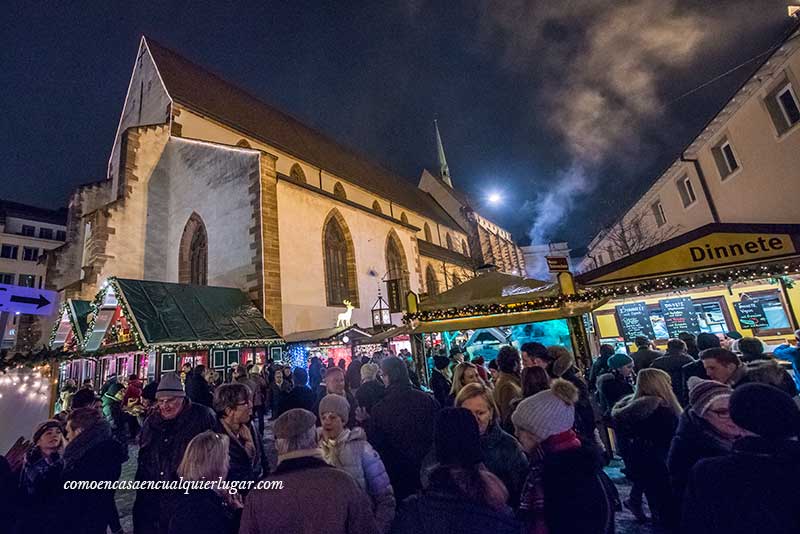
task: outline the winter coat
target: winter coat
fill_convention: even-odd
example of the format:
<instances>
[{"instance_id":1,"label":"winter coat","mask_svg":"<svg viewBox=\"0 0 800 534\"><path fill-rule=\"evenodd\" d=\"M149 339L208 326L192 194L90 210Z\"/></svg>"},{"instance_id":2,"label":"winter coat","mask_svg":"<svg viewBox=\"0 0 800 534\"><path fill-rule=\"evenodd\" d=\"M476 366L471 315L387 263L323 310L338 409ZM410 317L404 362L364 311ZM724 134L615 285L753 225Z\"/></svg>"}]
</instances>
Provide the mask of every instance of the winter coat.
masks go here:
<instances>
[{"instance_id":1,"label":"winter coat","mask_svg":"<svg viewBox=\"0 0 800 534\"><path fill-rule=\"evenodd\" d=\"M302 450L282 459L274 473L263 480L270 481L282 481L282 490L254 489L247 497L238 534L293 533L362 534L377 534L378 530L372 512L371 504L367 495L349 474L324 462L319 456L302 455Z\"/></svg>"},{"instance_id":2,"label":"winter coat","mask_svg":"<svg viewBox=\"0 0 800 534\"><path fill-rule=\"evenodd\" d=\"M361 384L355 394L358 406L364 408L370 415L374 405L382 399L385 394L386 390L385 386L380 382L376 380L370 380Z\"/></svg>"},{"instance_id":3,"label":"winter coat","mask_svg":"<svg viewBox=\"0 0 800 534\"><path fill-rule=\"evenodd\" d=\"M52 455L49 462L38 447L34 447L26 453L19 481L19 502L21 506L18 512L18 534L40 534L48 529L56 528L59 524L61 511L58 500L63 492L62 478L63 460L60 452Z\"/></svg>"},{"instance_id":4,"label":"winter coat","mask_svg":"<svg viewBox=\"0 0 800 534\"><path fill-rule=\"evenodd\" d=\"M451 484L434 483L422 493L408 497L399 507L396 518L391 530L391 534L449 534L453 533L476 534L494 533L501 534L522 534L522 525L510 514L496 511L486 505L473 502L467 499Z\"/></svg>"},{"instance_id":5,"label":"winter coat","mask_svg":"<svg viewBox=\"0 0 800 534\"><path fill-rule=\"evenodd\" d=\"M439 403L443 407L451 405L450 398L451 383L441 371L434 369L431 374L430 385L431 390L433 393L434 397Z\"/></svg>"},{"instance_id":6,"label":"winter coat","mask_svg":"<svg viewBox=\"0 0 800 534\"><path fill-rule=\"evenodd\" d=\"M800 389L800 346L795 346L784 344L775 348L773 352L773 356L778 359L791 362L793 367L795 384L799 391Z\"/></svg>"},{"instance_id":7,"label":"winter coat","mask_svg":"<svg viewBox=\"0 0 800 534\"><path fill-rule=\"evenodd\" d=\"M512 436L500 428L496 422L490 425L485 434L481 436L480 441L485 467L503 482L509 493L509 505L515 508L518 504L520 494L528 470L529 462L518 441Z\"/></svg>"},{"instance_id":8,"label":"winter coat","mask_svg":"<svg viewBox=\"0 0 800 534\"><path fill-rule=\"evenodd\" d=\"M612 409L615 404L624 397L633 393L633 387L626 379L616 372L609 372L599 377L597 381L597 390L596 395L600 408L605 418L610 418Z\"/></svg>"},{"instance_id":9,"label":"winter coat","mask_svg":"<svg viewBox=\"0 0 800 534\"><path fill-rule=\"evenodd\" d=\"M611 531L614 523L613 510L611 499L601 479L601 460L595 449L590 447L581 447L562 451L546 453L541 461L541 471L544 500L543 504L545 521L549 534L602 534Z\"/></svg>"},{"instance_id":10,"label":"winter coat","mask_svg":"<svg viewBox=\"0 0 800 534\"><path fill-rule=\"evenodd\" d=\"M701 460L692 470L683 504L682 534L707 534L716 533L735 534L744 533L795 534L800 531L800 509L795 498L788 498L796 494L797 482L800 478L800 445L797 441L769 440L759 437L746 437L735 441L732 455Z\"/></svg>"},{"instance_id":11,"label":"winter coat","mask_svg":"<svg viewBox=\"0 0 800 534\"><path fill-rule=\"evenodd\" d=\"M684 406L688 403L688 389L683 379L683 367L688 364L695 361L687 353L678 351L674 352L668 350L665 355L653 361L650 367L662 370L670 375L672 389L681 404Z\"/></svg>"},{"instance_id":12,"label":"winter coat","mask_svg":"<svg viewBox=\"0 0 800 534\"><path fill-rule=\"evenodd\" d=\"M111 427L104 419L93 426L84 430L65 447L62 477L63 483L85 481L117 481L120 477L123 463L127 460L127 444L123 445L113 437ZM63 492L59 501L62 531L77 534L105 534L114 501L114 490L69 490Z\"/></svg>"},{"instance_id":13,"label":"winter coat","mask_svg":"<svg viewBox=\"0 0 800 534\"><path fill-rule=\"evenodd\" d=\"M420 470L423 460L433 444L433 435L434 419L441 406L431 395L415 389L409 384L389 385L383 399L373 407L367 430L369 441L378 452L385 466L397 499L401 500L417 491L421 487Z\"/></svg>"},{"instance_id":14,"label":"winter coat","mask_svg":"<svg viewBox=\"0 0 800 534\"><path fill-rule=\"evenodd\" d=\"M127 461L128 457L128 442L130 437L127 423L121 402L107 393L102 397L102 412L105 419L110 426L113 437L123 448L125 456L123 461Z\"/></svg>"},{"instance_id":15,"label":"winter coat","mask_svg":"<svg viewBox=\"0 0 800 534\"><path fill-rule=\"evenodd\" d=\"M123 402L123 406L127 407L130 400L134 400L135 402L139 402L142 396L143 386L141 380L137 379L130 381L124 395Z\"/></svg>"},{"instance_id":16,"label":"winter coat","mask_svg":"<svg viewBox=\"0 0 800 534\"><path fill-rule=\"evenodd\" d=\"M135 480L178 480L177 470L190 440L200 433L215 428L217 418L209 408L186 399L183 410L174 420L164 420L158 411L153 412L145 421L140 433L140 446ZM133 510L134 527L137 533L166 533L169 525L169 520L175 509L177 495L167 491L153 490L141 490L137 492Z\"/></svg>"},{"instance_id":17,"label":"winter coat","mask_svg":"<svg viewBox=\"0 0 800 534\"><path fill-rule=\"evenodd\" d=\"M314 392L307 386L294 386L286 395L278 405L278 415L295 408L302 408L313 412L316 399Z\"/></svg>"},{"instance_id":18,"label":"winter coat","mask_svg":"<svg viewBox=\"0 0 800 534\"><path fill-rule=\"evenodd\" d=\"M208 407L213 409L213 396L211 392L211 388L204 376L195 372L191 372L186 378L185 383L185 389L187 397L194 403Z\"/></svg>"},{"instance_id":19,"label":"winter coat","mask_svg":"<svg viewBox=\"0 0 800 534\"><path fill-rule=\"evenodd\" d=\"M698 359L683 366L682 371L682 381L683 387L688 389L688 380L693 376L706 380L709 379L701 360Z\"/></svg>"},{"instance_id":20,"label":"winter coat","mask_svg":"<svg viewBox=\"0 0 800 534\"><path fill-rule=\"evenodd\" d=\"M254 389L253 394L253 407L260 407L266 405L267 393L267 384L263 377L255 373L250 373L249 379Z\"/></svg>"},{"instance_id":21,"label":"winter coat","mask_svg":"<svg viewBox=\"0 0 800 534\"><path fill-rule=\"evenodd\" d=\"M588 385L591 391L595 391L597 379L604 374L610 371L608 364L608 360L611 355L604 356L600 355L593 363L589 373Z\"/></svg>"},{"instance_id":22,"label":"winter coat","mask_svg":"<svg viewBox=\"0 0 800 534\"><path fill-rule=\"evenodd\" d=\"M684 494L690 471L696 463L705 458L711 458L728 454L733 442L727 442L715 432L709 423L688 409L679 417L677 429L671 443L667 458L667 465L673 494L679 504Z\"/></svg>"},{"instance_id":23,"label":"winter coat","mask_svg":"<svg viewBox=\"0 0 800 534\"><path fill-rule=\"evenodd\" d=\"M16 521L19 510L19 486L17 477L12 472L9 463L4 456L0 455L0 502L4 503L4 513L0 514L0 532L12 532L12 528Z\"/></svg>"},{"instance_id":24,"label":"winter coat","mask_svg":"<svg viewBox=\"0 0 800 534\"><path fill-rule=\"evenodd\" d=\"M181 494L177 501L176 511L169 521L168 534L236 534L239 529L239 522L241 511L235 511L226 505L222 497L213 490L209 489L190 490L188 494Z\"/></svg>"},{"instance_id":25,"label":"winter coat","mask_svg":"<svg viewBox=\"0 0 800 534\"><path fill-rule=\"evenodd\" d=\"M678 419L673 409L662 398L651 396L638 397L628 396L618 402L612 410L612 418L617 435L621 455L625 463L627 477L642 488L647 496L651 510L656 511L661 518L671 525L677 516L677 506L672 495L667 467L667 458L671 442L676 429Z\"/></svg>"},{"instance_id":26,"label":"winter coat","mask_svg":"<svg viewBox=\"0 0 800 534\"><path fill-rule=\"evenodd\" d=\"M320 446L323 453L323 457L329 464L342 469L351 475L362 489L371 497L376 521L380 532L387 532L395 515L395 502L393 490L381 458L368 442L365 431L361 428L356 428L352 430L346 429L334 440L320 438Z\"/></svg>"},{"instance_id":27,"label":"winter coat","mask_svg":"<svg viewBox=\"0 0 800 534\"><path fill-rule=\"evenodd\" d=\"M577 388L579 395L578 400L575 405L575 422L573 427L583 442L588 443L595 443L595 433L597 428L595 408L587 384L573 369L569 369L560 377L572 383Z\"/></svg>"},{"instance_id":28,"label":"winter coat","mask_svg":"<svg viewBox=\"0 0 800 534\"><path fill-rule=\"evenodd\" d=\"M513 428L510 419L513 412L511 404L513 400L522 397L522 390L519 377L499 371L493 395L500 415L500 424L503 429L508 430Z\"/></svg>"},{"instance_id":29,"label":"winter coat","mask_svg":"<svg viewBox=\"0 0 800 534\"><path fill-rule=\"evenodd\" d=\"M218 433L228 435L230 439L229 452L229 458L230 462L227 480L232 481L242 480L243 481L258 481L268 470L268 464L262 440L258 438L258 433L251 422L244 427L250 432L251 439L254 446L254 454L252 459L248 454L243 444L235 437L228 433L221 421L217 421L214 431Z\"/></svg>"},{"instance_id":30,"label":"winter coat","mask_svg":"<svg viewBox=\"0 0 800 534\"><path fill-rule=\"evenodd\" d=\"M349 391L354 392L360 387L361 383L361 375L360 371L362 366L361 360L352 360L348 367L345 374L346 378L346 383Z\"/></svg>"},{"instance_id":31,"label":"winter coat","mask_svg":"<svg viewBox=\"0 0 800 534\"><path fill-rule=\"evenodd\" d=\"M762 359L750 361L744 367L744 372L740 379L735 383L734 387L749 383L762 383L775 386L783 391L791 397L797 396L798 391L794 381L789 373L784 369L773 359L768 357Z\"/></svg>"},{"instance_id":32,"label":"winter coat","mask_svg":"<svg viewBox=\"0 0 800 534\"><path fill-rule=\"evenodd\" d=\"M647 348L641 349L641 348L631 354L631 356L634 362L634 369L637 374L642 369L649 368L654 361L658 358L664 356L662 352Z\"/></svg>"}]
</instances>

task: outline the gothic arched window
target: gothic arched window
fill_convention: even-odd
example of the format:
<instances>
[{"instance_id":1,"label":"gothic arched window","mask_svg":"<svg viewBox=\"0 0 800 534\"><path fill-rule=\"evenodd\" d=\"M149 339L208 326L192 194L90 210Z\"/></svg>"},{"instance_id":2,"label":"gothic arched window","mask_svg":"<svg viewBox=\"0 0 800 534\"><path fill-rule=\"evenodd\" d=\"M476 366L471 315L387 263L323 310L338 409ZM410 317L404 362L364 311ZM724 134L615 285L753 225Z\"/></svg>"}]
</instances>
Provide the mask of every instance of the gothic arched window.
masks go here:
<instances>
[{"instance_id":1,"label":"gothic arched window","mask_svg":"<svg viewBox=\"0 0 800 534\"><path fill-rule=\"evenodd\" d=\"M244 148L252 148L250 144L247 140L243 139L240 139L236 144L237 147Z\"/></svg>"},{"instance_id":2,"label":"gothic arched window","mask_svg":"<svg viewBox=\"0 0 800 534\"><path fill-rule=\"evenodd\" d=\"M402 248L402 244L393 229L389 234L386 245L386 256L387 280L400 280L400 294L404 300L409 286L409 275L407 267L406 258Z\"/></svg>"},{"instance_id":3,"label":"gothic arched window","mask_svg":"<svg viewBox=\"0 0 800 534\"><path fill-rule=\"evenodd\" d=\"M447 233L446 236L446 241L447 249L452 250L454 250L452 237L451 237L450 233Z\"/></svg>"},{"instance_id":4,"label":"gothic arched window","mask_svg":"<svg viewBox=\"0 0 800 534\"><path fill-rule=\"evenodd\" d=\"M432 242L432 236L430 227L427 222L424 225L424 229L425 241L430 242Z\"/></svg>"},{"instance_id":5,"label":"gothic arched window","mask_svg":"<svg viewBox=\"0 0 800 534\"><path fill-rule=\"evenodd\" d=\"M334 196L337 198L345 200L347 197L346 193L343 186L340 182L336 182L333 191Z\"/></svg>"},{"instance_id":6,"label":"gothic arched window","mask_svg":"<svg viewBox=\"0 0 800 534\"><path fill-rule=\"evenodd\" d=\"M379 202L377 200L373 202L372 208L376 213L383 214L382 209Z\"/></svg>"},{"instance_id":7,"label":"gothic arched window","mask_svg":"<svg viewBox=\"0 0 800 534\"><path fill-rule=\"evenodd\" d=\"M462 239L462 247L463 253L465 256L469 256L469 252L468 247L466 242L467 241Z\"/></svg>"},{"instance_id":8,"label":"gothic arched window","mask_svg":"<svg viewBox=\"0 0 800 534\"><path fill-rule=\"evenodd\" d=\"M183 232L179 249L179 282L198 285L207 285L208 277L208 239L206 230L201 218L194 212L186 224Z\"/></svg>"},{"instance_id":9,"label":"gothic arched window","mask_svg":"<svg viewBox=\"0 0 800 534\"><path fill-rule=\"evenodd\" d=\"M355 263L355 256L352 241L342 218L338 211L334 211L328 218L323 230L323 241L324 263L326 294L327 306L342 306L344 300L349 300L354 306L358 307L358 298Z\"/></svg>"},{"instance_id":10,"label":"gothic arched window","mask_svg":"<svg viewBox=\"0 0 800 534\"><path fill-rule=\"evenodd\" d=\"M405 212L402 212L401 215L400 219L403 224L409 224L408 218Z\"/></svg>"},{"instance_id":11,"label":"gothic arched window","mask_svg":"<svg viewBox=\"0 0 800 534\"><path fill-rule=\"evenodd\" d=\"M294 164L290 170L290 178L298 182L303 183L307 183L306 177L302 169L299 164Z\"/></svg>"},{"instance_id":12,"label":"gothic arched window","mask_svg":"<svg viewBox=\"0 0 800 534\"><path fill-rule=\"evenodd\" d=\"M438 281L436 275L434 268L429 264L426 269L426 280L427 296L434 296L438 295L439 291Z\"/></svg>"}]
</instances>

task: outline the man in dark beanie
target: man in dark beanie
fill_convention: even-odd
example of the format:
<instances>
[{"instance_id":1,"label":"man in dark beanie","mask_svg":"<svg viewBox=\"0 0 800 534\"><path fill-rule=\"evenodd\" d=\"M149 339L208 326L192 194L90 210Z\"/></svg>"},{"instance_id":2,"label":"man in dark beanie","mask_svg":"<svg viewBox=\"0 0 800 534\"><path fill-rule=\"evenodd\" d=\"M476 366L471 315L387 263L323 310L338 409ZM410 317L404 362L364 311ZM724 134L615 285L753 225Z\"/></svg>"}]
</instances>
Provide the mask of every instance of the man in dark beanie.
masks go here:
<instances>
[{"instance_id":1,"label":"man in dark beanie","mask_svg":"<svg viewBox=\"0 0 800 534\"><path fill-rule=\"evenodd\" d=\"M421 486L420 471L423 460L432 447L434 418L440 407L439 403L429 394L413 388L410 381L407 367L401 359L396 357L387 357L381 363L382 373L387 386L384 397L372 407L371 417L367 421L368 440L379 453L383 461L398 501L416 492Z\"/></svg>"},{"instance_id":2,"label":"man in dark beanie","mask_svg":"<svg viewBox=\"0 0 800 534\"><path fill-rule=\"evenodd\" d=\"M138 455L138 466L135 478L138 481L165 481L178 480L177 470L189 442L197 435L207 430L211 430L216 424L216 416L208 407L192 403L186 395L182 381L175 372L163 375L157 389L156 396L157 409L145 420L140 435L140 447ZM134 534L163 534L167 532L170 517L176 505L175 492L152 490L138 490L133 509Z\"/></svg>"},{"instance_id":3,"label":"man in dark beanie","mask_svg":"<svg viewBox=\"0 0 800 534\"><path fill-rule=\"evenodd\" d=\"M436 416L434 446L437 465L431 473L428 486L422 494L409 497L400 507L392 532L401 534L462 532L466 533L493 532L508 533L521 531L521 525L511 516L507 505L508 491L501 481L484 467L478 425L472 413L463 408L445 408Z\"/></svg>"},{"instance_id":4,"label":"man in dark beanie","mask_svg":"<svg viewBox=\"0 0 800 534\"><path fill-rule=\"evenodd\" d=\"M434 396L441 406L445 406L449 404L449 397L451 386L447 369L450 363L450 359L443 356L434 356L434 368L431 374L430 385Z\"/></svg>"},{"instance_id":5,"label":"man in dark beanie","mask_svg":"<svg viewBox=\"0 0 800 534\"><path fill-rule=\"evenodd\" d=\"M790 397L775 387L764 384L755 383L742 385L734 390L730 402L730 416L737 425L753 434L735 441L732 455L702 460L692 470L684 502L681 533L698 534L723 532L729 534L761 532L773 534L800 533L800 508L793 497L800 475L800 410Z\"/></svg>"}]
</instances>

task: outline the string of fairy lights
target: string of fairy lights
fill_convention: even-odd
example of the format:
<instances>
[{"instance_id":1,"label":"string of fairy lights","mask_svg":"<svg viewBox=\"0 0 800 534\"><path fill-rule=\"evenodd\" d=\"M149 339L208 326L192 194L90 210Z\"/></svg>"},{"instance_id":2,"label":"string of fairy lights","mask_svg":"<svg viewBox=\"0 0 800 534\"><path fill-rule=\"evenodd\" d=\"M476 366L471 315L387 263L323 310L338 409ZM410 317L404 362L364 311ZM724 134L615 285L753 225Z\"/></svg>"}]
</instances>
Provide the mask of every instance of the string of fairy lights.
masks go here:
<instances>
[{"instance_id":1,"label":"string of fairy lights","mask_svg":"<svg viewBox=\"0 0 800 534\"><path fill-rule=\"evenodd\" d=\"M788 279L787 285L791 285L795 280L787 277L800 273L800 262L793 263L742 267L721 271L664 277L624 284L611 285L581 290L574 295L560 295L540 298L518 303L501 304L499 303L470 305L409 313L403 317L406 322L416 321L427 322L490 315L538 311L606 299L662 292L688 290L699 287L718 285L727 285L764 279Z\"/></svg>"},{"instance_id":2,"label":"string of fairy lights","mask_svg":"<svg viewBox=\"0 0 800 534\"><path fill-rule=\"evenodd\" d=\"M49 398L48 393L51 383L48 377L50 370L50 365L36 366L32 369L20 366L16 366L7 371L5 375L0 377L0 400L7 394L15 393L16 398L26 398L30 401L37 401L41 402L45 401Z\"/></svg>"}]
</instances>

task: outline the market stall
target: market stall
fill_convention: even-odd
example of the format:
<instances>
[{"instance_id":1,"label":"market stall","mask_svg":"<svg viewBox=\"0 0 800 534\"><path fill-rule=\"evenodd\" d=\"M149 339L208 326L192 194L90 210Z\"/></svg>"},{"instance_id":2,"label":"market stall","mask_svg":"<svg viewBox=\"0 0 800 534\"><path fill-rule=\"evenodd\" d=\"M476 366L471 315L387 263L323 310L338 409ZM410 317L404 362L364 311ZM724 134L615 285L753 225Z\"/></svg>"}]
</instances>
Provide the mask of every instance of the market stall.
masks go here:
<instances>
[{"instance_id":1,"label":"market stall","mask_svg":"<svg viewBox=\"0 0 800 534\"><path fill-rule=\"evenodd\" d=\"M556 283L524 278L489 270L479 273L476 277L444 293L418 302L413 294L409 297L409 312L404 318L414 335L450 332L472 332L466 337L477 345L493 338L518 347L528 341L540 341L547 345L562 344L570 347L579 362L588 358L583 344L582 323L581 317L604 303L605 298L574 291L568 278ZM414 349L418 365L424 363L419 354L425 343L424 337L419 337ZM470 350L469 340L466 349Z\"/></svg>"},{"instance_id":2,"label":"market stall","mask_svg":"<svg viewBox=\"0 0 800 534\"><path fill-rule=\"evenodd\" d=\"M630 344L637 335L645 336L661 345L682 332L697 334L704 332L722 336L731 331L759 338L769 347L789 341L798 327L796 309L800 302L800 288L796 284L800 270L800 225L730 224L709 224L633 255L581 274L576 278L585 291L613 299L593 312L593 322L601 342Z\"/></svg>"},{"instance_id":3,"label":"market stall","mask_svg":"<svg viewBox=\"0 0 800 534\"><path fill-rule=\"evenodd\" d=\"M356 325L306 331L294 332L285 336L286 348L288 355L288 361L291 366L307 368L310 358L317 356L325 363L331 357L336 364L343 359L348 366L353 358L359 358L364 355L370 355L381 348L381 344L372 343L370 332Z\"/></svg>"},{"instance_id":4,"label":"market stall","mask_svg":"<svg viewBox=\"0 0 800 534\"><path fill-rule=\"evenodd\" d=\"M61 305L58 316L59 320L54 324L51 334L49 344L50 350L62 353L62 361L59 367L59 384L68 379L72 379L79 385L87 378L94 380L95 376L96 360L79 358L79 351L84 341L84 335L87 329L91 303L85 300L73 299L68 299Z\"/></svg>"},{"instance_id":5,"label":"market stall","mask_svg":"<svg viewBox=\"0 0 800 534\"><path fill-rule=\"evenodd\" d=\"M91 304L86 332L79 352L85 358L94 358L98 361L96 375L97 383L101 383L114 374L121 376L136 374L143 378L158 380L162 373L179 370L183 364L204 365L225 374L232 365L263 359L272 346L283 341L240 289L113 278L109 278Z\"/></svg>"}]
</instances>

